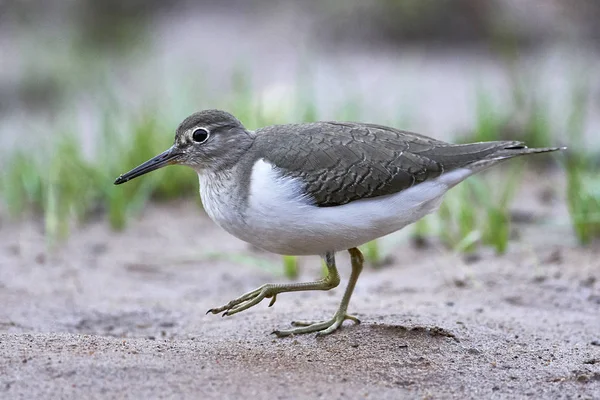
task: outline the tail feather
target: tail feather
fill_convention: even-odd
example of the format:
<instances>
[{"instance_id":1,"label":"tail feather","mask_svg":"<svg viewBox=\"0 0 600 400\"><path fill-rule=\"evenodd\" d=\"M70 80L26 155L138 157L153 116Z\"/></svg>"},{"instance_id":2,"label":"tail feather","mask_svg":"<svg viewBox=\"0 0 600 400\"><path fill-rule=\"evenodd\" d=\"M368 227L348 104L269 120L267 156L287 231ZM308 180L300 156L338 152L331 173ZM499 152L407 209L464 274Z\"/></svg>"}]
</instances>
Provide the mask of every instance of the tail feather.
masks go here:
<instances>
[{"instance_id":1,"label":"tail feather","mask_svg":"<svg viewBox=\"0 0 600 400\"><path fill-rule=\"evenodd\" d=\"M508 142L507 146L489 155L485 158L470 165L469 168L477 172L485 169L499 162L520 156L534 154L551 152L565 150L567 147L557 147L535 148L528 148L523 142Z\"/></svg>"},{"instance_id":2,"label":"tail feather","mask_svg":"<svg viewBox=\"0 0 600 400\"><path fill-rule=\"evenodd\" d=\"M519 156L531 154L544 153L557 151L566 149L566 147L557 147L535 148L529 148L520 142L519 144L507 147L492 154L487 158L495 160L495 159L499 160Z\"/></svg>"}]
</instances>

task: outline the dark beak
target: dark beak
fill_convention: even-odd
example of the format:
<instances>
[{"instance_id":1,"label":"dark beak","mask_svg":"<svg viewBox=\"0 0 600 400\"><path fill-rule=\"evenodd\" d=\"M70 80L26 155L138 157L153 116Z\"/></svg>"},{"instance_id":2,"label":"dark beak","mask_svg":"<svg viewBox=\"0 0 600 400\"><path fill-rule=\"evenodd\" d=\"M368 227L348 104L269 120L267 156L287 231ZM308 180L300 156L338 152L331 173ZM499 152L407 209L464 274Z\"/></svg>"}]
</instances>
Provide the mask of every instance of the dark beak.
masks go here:
<instances>
[{"instance_id":1,"label":"dark beak","mask_svg":"<svg viewBox=\"0 0 600 400\"><path fill-rule=\"evenodd\" d=\"M130 180L168 165L177 164L181 153L174 147L171 148L149 160L128 172L120 176L115 180L114 184L117 185L127 182Z\"/></svg>"}]
</instances>

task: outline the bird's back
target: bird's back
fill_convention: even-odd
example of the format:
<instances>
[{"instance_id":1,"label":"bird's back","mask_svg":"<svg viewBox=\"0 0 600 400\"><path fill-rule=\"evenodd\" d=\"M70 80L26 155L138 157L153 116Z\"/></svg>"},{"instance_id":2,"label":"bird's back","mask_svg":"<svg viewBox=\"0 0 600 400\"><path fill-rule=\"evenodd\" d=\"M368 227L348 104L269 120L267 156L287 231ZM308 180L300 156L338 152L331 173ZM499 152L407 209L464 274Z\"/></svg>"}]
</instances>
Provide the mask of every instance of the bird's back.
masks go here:
<instances>
[{"instance_id":1,"label":"bird's back","mask_svg":"<svg viewBox=\"0 0 600 400\"><path fill-rule=\"evenodd\" d=\"M456 145L418 134L378 125L371 124L340 122L317 122L304 124L276 125L257 130L253 153L255 157L264 159L279 169L282 175L300 179L304 184L306 193L316 205L324 207L342 205L356 200L392 194L437 177L444 173L460 168L480 168L502 159L533 152L552 151L557 149L527 149L522 143L514 141L498 141Z\"/></svg>"}]
</instances>

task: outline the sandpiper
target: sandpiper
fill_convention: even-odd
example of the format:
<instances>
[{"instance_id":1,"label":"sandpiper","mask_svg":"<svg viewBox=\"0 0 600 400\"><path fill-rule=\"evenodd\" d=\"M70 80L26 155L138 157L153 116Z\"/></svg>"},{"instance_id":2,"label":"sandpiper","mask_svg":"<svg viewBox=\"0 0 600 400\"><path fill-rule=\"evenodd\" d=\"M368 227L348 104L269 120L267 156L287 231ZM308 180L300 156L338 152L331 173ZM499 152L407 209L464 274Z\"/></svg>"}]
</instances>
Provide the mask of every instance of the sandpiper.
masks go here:
<instances>
[{"instance_id":1,"label":"sandpiper","mask_svg":"<svg viewBox=\"0 0 600 400\"><path fill-rule=\"evenodd\" d=\"M268 126L254 131L247 130L232 114L218 110L204 110L188 117L177 128L173 147L119 177L114 184L122 184L136 177L170 164L180 164L192 167L199 175L201 199L207 214L219 226L240 239L271 252L286 255L318 255L323 257L328 271L326 278L311 282L282 284L266 284L208 312L228 316L244 311L267 298L271 307L280 293L310 290L329 290L339 285L340 277L336 268L335 253L346 250L350 252L352 269L348 284L339 307L331 319L317 322L291 322L295 328L274 331L277 336L307 333L328 334L339 328L345 320L360 321L347 313L348 304L363 266L363 257L357 246L396 231L436 210L447 191L468 177L501 161L517 156L555 151L561 148L528 148L519 141L496 141L456 145L413 133L375 124L348 122L322 122Z\"/></svg>"}]
</instances>

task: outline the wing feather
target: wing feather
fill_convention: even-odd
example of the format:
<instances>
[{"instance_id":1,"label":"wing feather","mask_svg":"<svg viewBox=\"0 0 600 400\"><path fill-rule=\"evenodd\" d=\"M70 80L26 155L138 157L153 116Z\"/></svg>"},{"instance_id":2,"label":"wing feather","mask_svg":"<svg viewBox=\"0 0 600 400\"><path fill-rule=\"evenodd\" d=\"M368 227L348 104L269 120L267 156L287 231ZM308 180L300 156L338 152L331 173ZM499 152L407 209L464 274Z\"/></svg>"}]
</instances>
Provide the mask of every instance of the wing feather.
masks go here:
<instances>
[{"instance_id":1,"label":"wing feather","mask_svg":"<svg viewBox=\"0 0 600 400\"><path fill-rule=\"evenodd\" d=\"M511 146L518 146L520 142L490 142L456 145L441 141L422 135L373 124L326 122L305 124L271 126L258 130L254 146L257 156L266 160L277 167L283 175L300 179L308 196L313 199L315 205L324 207L341 205L360 199L393 194L452 170L465 167Z\"/></svg>"}]
</instances>

